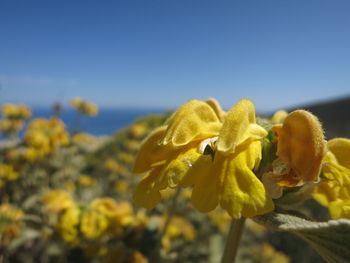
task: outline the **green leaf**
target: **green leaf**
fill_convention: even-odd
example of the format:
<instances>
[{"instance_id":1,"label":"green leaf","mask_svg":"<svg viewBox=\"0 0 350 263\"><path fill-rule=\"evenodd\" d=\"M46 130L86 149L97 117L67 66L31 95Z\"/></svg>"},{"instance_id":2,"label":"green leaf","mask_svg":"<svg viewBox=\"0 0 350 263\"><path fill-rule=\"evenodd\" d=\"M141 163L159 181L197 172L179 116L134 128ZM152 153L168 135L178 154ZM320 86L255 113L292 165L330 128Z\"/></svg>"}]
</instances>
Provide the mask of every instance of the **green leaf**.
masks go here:
<instances>
[{"instance_id":1,"label":"green leaf","mask_svg":"<svg viewBox=\"0 0 350 263\"><path fill-rule=\"evenodd\" d=\"M274 230L290 232L300 237L306 241L329 263L346 263L350 262L350 220L344 219L332 220L325 222L315 222L293 215L273 212L261 216L253 217L254 221Z\"/></svg>"}]
</instances>

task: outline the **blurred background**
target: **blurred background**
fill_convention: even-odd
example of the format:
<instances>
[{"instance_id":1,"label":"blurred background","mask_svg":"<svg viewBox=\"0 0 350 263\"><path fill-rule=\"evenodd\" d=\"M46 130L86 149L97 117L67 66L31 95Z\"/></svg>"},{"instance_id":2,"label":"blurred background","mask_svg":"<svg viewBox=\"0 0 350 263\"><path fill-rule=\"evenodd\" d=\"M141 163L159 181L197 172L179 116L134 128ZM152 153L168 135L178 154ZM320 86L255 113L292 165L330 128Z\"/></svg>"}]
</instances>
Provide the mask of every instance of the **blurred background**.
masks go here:
<instances>
[{"instance_id":1,"label":"blurred background","mask_svg":"<svg viewBox=\"0 0 350 263\"><path fill-rule=\"evenodd\" d=\"M171 110L191 99L206 99L213 96L227 109L244 97L253 100L259 113L269 114L276 110L303 107L335 100L348 98L350 94L350 30L349 1L338 0L334 1L313 0L307 1L213 1L202 0L154 1L4 1L0 2L0 102L24 103L32 107L34 116L49 116L52 104L60 103L64 106L63 118L69 124L73 118L68 110L69 100L76 95L100 105L100 113L96 118L87 120L82 125L88 131L97 135L110 133L147 113ZM348 106L338 111L350 110ZM326 123L327 117L319 116Z\"/></svg>"}]
</instances>

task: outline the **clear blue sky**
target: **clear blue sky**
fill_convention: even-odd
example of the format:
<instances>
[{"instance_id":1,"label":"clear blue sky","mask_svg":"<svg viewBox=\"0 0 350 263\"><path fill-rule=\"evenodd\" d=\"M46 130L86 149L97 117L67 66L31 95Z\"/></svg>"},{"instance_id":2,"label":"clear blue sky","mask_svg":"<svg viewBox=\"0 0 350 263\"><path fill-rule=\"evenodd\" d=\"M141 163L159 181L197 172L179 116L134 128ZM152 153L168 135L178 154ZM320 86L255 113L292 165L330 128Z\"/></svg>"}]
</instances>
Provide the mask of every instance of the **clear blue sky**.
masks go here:
<instances>
[{"instance_id":1,"label":"clear blue sky","mask_svg":"<svg viewBox=\"0 0 350 263\"><path fill-rule=\"evenodd\" d=\"M175 108L189 99L215 97L227 108L243 97L252 99L259 110L271 110L350 94L350 0L274 0L211 1L203 0L151 0L89 1L68 0L32 1L0 0L0 11L0 102L26 103L32 105L48 105L58 100L66 103L72 96L79 96L105 107L135 106Z\"/></svg>"}]
</instances>

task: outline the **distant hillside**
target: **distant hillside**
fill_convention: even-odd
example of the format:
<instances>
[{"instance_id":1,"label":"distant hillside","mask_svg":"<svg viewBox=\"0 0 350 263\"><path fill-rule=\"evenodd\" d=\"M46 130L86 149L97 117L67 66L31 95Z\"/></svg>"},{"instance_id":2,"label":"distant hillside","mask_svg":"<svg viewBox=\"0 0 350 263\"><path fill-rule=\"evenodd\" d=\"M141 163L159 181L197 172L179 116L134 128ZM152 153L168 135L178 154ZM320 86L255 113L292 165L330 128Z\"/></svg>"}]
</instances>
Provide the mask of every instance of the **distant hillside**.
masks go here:
<instances>
[{"instance_id":1,"label":"distant hillside","mask_svg":"<svg viewBox=\"0 0 350 263\"><path fill-rule=\"evenodd\" d=\"M317 116L322 123L324 128L326 131L327 140L336 137L345 137L350 138L350 96L344 98L327 101L309 105L302 105L297 109L304 109L308 110ZM295 108L287 110L292 112Z\"/></svg>"}]
</instances>

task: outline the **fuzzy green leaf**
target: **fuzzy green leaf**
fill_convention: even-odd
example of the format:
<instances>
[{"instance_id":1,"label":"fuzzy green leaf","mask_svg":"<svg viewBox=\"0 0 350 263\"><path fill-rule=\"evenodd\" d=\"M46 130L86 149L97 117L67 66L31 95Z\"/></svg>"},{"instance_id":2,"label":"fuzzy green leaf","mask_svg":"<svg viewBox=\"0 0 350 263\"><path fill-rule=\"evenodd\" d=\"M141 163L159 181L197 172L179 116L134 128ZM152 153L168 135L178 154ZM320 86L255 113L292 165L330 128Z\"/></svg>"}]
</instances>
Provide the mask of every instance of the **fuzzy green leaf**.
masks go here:
<instances>
[{"instance_id":1,"label":"fuzzy green leaf","mask_svg":"<svg viewBox=\"0 0 350 263\"><path fill-rule=\"evenodd\" d=\"M257 222L273 230L290 232L300 237L306 241L329 263L346 263L350 262L350 220L344 219L336 220L332 220L325 222L315 222L293 215L274 212L252 218Z\"/></svg>"}]
</instances>

